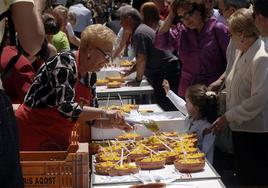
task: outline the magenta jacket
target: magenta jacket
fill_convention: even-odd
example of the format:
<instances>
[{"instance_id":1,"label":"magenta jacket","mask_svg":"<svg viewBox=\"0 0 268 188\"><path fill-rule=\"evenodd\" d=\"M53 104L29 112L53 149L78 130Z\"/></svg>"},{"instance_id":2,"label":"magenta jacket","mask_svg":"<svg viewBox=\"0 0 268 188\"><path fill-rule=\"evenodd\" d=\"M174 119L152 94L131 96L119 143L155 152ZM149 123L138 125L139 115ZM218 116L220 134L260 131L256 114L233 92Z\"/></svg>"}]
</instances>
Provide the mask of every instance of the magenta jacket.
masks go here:
<instances>
[{"instance_id":1,"label":"magenta jacket","mask_svg":"<svg viewBox=\"0 0 268 188\"><path fill-rule=\"evenodd\" d=\"M184 97L186 89L191 85L196 84L204 84L208 86L209 84L218 79L221 74L225 71L226 63L226 50L230 39L228 29L224 24L217 22L215 18L210 18L205 24L201 32L194 30L187 29L185 26L180 23L178 23L176 27L172 29L168 32L162 33L157 32L154 43L155 47L164 50L176 50L179 58L182 64L181 75L179 86L179 95Z\"/></svg>"}]
</instances>

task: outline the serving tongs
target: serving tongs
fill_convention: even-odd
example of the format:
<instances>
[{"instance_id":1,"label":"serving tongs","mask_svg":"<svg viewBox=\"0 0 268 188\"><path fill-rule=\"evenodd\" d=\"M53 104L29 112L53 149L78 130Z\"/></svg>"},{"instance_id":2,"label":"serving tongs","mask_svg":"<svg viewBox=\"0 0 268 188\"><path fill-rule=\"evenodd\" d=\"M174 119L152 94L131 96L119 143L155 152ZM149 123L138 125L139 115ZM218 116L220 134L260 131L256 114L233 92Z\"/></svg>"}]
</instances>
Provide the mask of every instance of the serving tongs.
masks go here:
<instances>
[{"instance_id":1,"label":"serving tongs","mask_svg":"<svg viewBox=\"0 0 268 188\"><path fill-rule=\"evenodd\" d=\"M126 114L125 117L125 121L130 124L137 126L144 126L149 130L153 132L154 132L154 133L159 131L159 127L156 122L157 121L146 119L137 119L139 118L135 119L131 118L129 114ZM133 114L138 117L140 116L139 112L135 110L133 110L132 113Z\"/></svg>"}]
</instances>

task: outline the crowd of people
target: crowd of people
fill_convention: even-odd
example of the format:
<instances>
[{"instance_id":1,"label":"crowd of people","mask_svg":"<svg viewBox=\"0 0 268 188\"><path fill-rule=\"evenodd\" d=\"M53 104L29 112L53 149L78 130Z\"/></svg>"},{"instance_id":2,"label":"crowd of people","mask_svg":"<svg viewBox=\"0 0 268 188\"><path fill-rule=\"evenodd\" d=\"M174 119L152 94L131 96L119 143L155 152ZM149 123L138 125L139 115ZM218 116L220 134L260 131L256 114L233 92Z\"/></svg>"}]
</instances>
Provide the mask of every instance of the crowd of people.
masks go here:
<instances>
[{"instance_id":1,"label":"crowd of people","mask_svg":"<svg viewBox=\"0 0 268 188\"><path fill-rule=\"evenodd\" d=\"M84 0L9 0L0 2L0 43L0 76L0 187L23 187L22 175L19 163L19 151L44 150L66 150L73 127L77 122L90 126L101 128L116 128L129 131L134 127L125 121L124 114L114 110L105 110L98 108L96 89L97 72L116 58L125 56L135 64L121 74L125 76L135 72L137 77L128 83L138 87L145 76L154 89L154 101L166 111L178 110L187 116L188 132L197 132L199 149L206 153L208 159L222 176L223 168L233 163L232 169L238 185L255 186L268 186L266 171L268 167L268 94L268 0L262 0L149 0L135 0L131 1L117 0L100 1ZM219 113L219 94L226 93L224 97L225 109ZM230 150L218 152L221 148L220 137ZM14 114L12 108L12 102L21 104ZM226 153L234 158L227 160L223 157Z\"/></svg>"}]
</instances>

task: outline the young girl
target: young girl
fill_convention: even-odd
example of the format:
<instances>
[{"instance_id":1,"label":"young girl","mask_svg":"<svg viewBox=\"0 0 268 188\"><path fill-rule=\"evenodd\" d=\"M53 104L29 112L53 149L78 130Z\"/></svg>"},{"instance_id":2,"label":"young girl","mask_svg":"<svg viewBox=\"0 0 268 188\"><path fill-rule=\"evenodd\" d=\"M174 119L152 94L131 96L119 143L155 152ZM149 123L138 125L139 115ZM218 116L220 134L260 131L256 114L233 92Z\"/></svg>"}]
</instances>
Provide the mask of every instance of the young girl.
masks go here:
<instances>
[{"instance_id":1,"label":"young girl","mask_svg":"<svg viewBox=\"0 0 268 188\"><path fill-rule=\"evenodd\" d=\"M174 93L170 88L168 81L164 80L162 84L167 96L177 108L181 112L185 115L187 115L186 122L188 129L187 133L196 133L198 138L198 146L201 151L205 153L207 158L212 165L213 159L214 145L215 135L212 134L210 130L211 124L216 120L217 116L217 103L216 96L214 92L207 91L207 87L204 85L199 85L199 84L188 87L185 97L186 101L185 101Z\"/></svg>"}]
</instances>

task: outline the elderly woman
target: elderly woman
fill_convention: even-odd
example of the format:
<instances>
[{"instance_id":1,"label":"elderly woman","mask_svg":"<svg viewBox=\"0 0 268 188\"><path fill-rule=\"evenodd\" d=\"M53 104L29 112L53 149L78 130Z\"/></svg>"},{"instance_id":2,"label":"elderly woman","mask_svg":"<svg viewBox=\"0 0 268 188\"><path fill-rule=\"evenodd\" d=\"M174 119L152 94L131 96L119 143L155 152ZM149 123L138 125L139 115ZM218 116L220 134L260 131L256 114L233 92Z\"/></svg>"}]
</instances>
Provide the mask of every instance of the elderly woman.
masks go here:
<instances>
[{"instance_id":1,"label":"elderly woman","mask_svg":"<svg viewBox=\"0 0 268 188\"><path fill-rule=\"evenodd\" d=\"M77 53L66 52L60 53L48 60L40 69L25 98L24 102L16 112L17 121L19 125L20 145L21 150L45 150L58 149L63 150L67 148L69 144L69 139L73 126L77 121L83 123L89 121L89 125L96 126L112 128L112 127L128 130L132 128L124 121L124 117L117 111L106 111L96 108L84 105L85 104L92 104L93 96L92 98L91 88L96 80L95 74L91 72L99 71L103 66L109 62L115 37L113 31L103 25L98 24L87 27L83 32L81 38L81 46Z\"/></svg>"},{"instance_id":2,"label":"elderly woman","mask_svg":"<svg viewBox=\"0 0 268 188\"><path fill-rule=\"evenodd\" d=\"M220 23L213 17L208 18L205 6L204 4L200 4L194 3L190 0L178 0L173 3L170 9L169 14L163 25L161 26L156 35L155 42L155 46L160 49L169 50L177 49L178 56L181 61L182 66L181 75L179 86L179 95L184 97L186 89L191 85L198 83L208 85L214 81L224 72L226 65L225 55L227 46L229 42L229 36L227 28L224 24ZM174 29L170 29L174 19L177 15L180 21Z\"/></svg>"},{"instance_id":3,"label":"elderly woman","mask_svg":"<svg viewBox=\"0 0 268 188\"><path fill-rule=\"evenodd\" d=\"M263 42L259 37L252 15L252 10L242 8L233 13L229 19L229 26L233 41L237 49L240 50L235 59L232 68L226 78L226 89L227 93L226 100L226 112L213 123L214 132L220 132L225 126L229 125L232 130L233 145L237 168L237 176L241 185L249 184L258 185L267 185L268 152L268 97L268 55L265 50L265 46Z\"/></svg>"}]
</instances>

